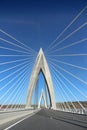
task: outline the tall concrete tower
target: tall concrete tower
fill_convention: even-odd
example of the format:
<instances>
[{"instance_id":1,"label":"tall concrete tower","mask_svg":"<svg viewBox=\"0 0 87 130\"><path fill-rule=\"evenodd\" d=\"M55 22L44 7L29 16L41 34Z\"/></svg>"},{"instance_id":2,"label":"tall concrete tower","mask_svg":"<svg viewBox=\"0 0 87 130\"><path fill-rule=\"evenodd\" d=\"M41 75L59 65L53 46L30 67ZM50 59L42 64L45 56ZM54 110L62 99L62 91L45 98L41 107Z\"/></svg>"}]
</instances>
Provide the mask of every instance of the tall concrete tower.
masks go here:
<instances>
[{"instance_id":1,"label":"tall concrete tower","mask_svg":"<svg viewBox=\"0 0 87 130\"><path fill-rule=\"evenodd\" d=\"M38 108L40 108L40 106L42 98L43 98L44 102L45 109L46 107L47 109L47 104L45 95L43 89L42 89L40 97L38 104Z\"/></svg>"},{"instance_id":2,"label":"tall concrete tower","mask_svg":"<svg viewBox=\"0 0 87 130\"><path fill-rule=\"evenodd\" d=\"M34 65L34 67L32 71L32 73L30 79L28 90L27 98L26 107L27 108L31 107L32 96L34 89L35 86L37 82L38 77L40 72L42 71L43 74L46 82L49 94L51 107L54 109L56 108L55 98L53 86L52 80L49 68L44 54L42 48L41 48L37 56L36 61Z\"/></svg>"}]
</instances>

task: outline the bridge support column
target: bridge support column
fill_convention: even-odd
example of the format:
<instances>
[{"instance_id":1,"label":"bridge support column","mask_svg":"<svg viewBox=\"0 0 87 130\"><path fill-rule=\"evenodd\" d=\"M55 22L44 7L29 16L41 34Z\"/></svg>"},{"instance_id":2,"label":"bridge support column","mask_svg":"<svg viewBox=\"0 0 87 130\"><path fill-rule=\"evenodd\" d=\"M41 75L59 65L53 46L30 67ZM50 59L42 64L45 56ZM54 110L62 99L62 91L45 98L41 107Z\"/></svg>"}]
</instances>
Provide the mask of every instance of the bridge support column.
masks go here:
<instances>
[{"instance_id":1,"label":"bridge support column","mask_svg":"<svg viewBox=\"0 0 87 130\"><path fill-rule=\"evenodd\" d=\"M27 108L31 107L32 93L33 95L34 88L36 84L38 77L39 73L42 71L43 74L47 85L50 99L51 107L51 108L55 109L56 107L55 98L53 86L52 80L48 65L44 54L42 49L41 48L36 59L36 62L33 69L30 79L30 81L28 89L27 99L26 106Z\"/></svg>"}]
</instances>

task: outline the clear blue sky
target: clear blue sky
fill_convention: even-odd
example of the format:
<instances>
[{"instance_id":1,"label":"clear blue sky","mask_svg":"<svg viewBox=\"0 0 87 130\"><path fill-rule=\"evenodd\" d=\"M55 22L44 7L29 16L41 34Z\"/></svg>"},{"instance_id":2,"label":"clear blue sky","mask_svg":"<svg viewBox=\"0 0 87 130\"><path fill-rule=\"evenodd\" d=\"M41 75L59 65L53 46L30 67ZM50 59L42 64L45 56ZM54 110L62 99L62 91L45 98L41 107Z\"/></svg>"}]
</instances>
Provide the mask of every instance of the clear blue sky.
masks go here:
<instances>
[{"instance_id":1,"label":"clear blue sky","mask_svg":"<svg viewBox=\"0 0 87 130\"><path fill-rule=\"evenodd\" d=\"M48 0L44 1L26 0L19 1L21 0L16 0L10 1L12 0L5 1L7 0L1 0L0 3L0 28L8 32L14 36L18 39L29 45L31 47L35 49L35 50L39 50L40 46L44 48L48 48L46 46L50 44L56 37L69 23L83 7L87 5L87 1L85 0L56 0L52 1ZM29 42L30 40L31 44Z\"/></svg>"},{"instance_id":2,"label":"clear blue sky","mask_svg":"<svg viewBox=\"0 0 87 130\"><path fill-rule=\"evenodd\" d=\"M36 51L40 51L39 50L41 46L44 50L49 46L52 41L56 39L56 38L62 31L74 18L87 4L87 0L46 0L42 1L26 0L11 0L5 1L7 0L1 0L0 3L0 28L13 36L20 41L32 48ZM57 57L54 59L58 60L87 68L87 56L83 57ZM53 53L54 54L62 55L62 54L83 53L87 53L87 41L82 44L64 50L59 52ZM70 43L77 41L84 38L87 38L87 24L86 27L74 35L69 39L63 43L58 46L57 49L69 44ZM87 72L82 70L77 69L66 65L55 62L55 64L57 64L64 68L70 72L71 72L86 82L87 82ZM86 22L87 22L87 9L81 16L61 38L60 40L64 37L66 36L74 30ZM80 87L79 89L87 96L87 92L85 90L87 91L87 84L86 85L78 81L61 70L58 70L62 73L70 80ZM13 52L3 50L0 49L0 55L3 54L16 54ZM86 100L75 90L74 90L72 86L71 90L77 95L78 93L79 100ZM4 60L2 57L0 62L4 61L13 60L17 60L17 56L16 58L5 58ZM56 101L62 101L62 99L56 95L58 95L58 93L55 86L55 89ZM0 42L1 45L6 47L10 47L16 49L18 48L14 47L13 47L2 42ZM12 41L14 41L9 38L8 38L0 33L0 37L2 37L8 40ZM0 70L0 71L5 69L6 67L8 68L12 66L13 65L8 65L10 66L2 66ZM2 83L1 82L1 86L5 85L7 81L11 80L9 78ZM7 73L0 75L1 80L5 75L6 75L10 73L11 72L7 72ZM62 79L66 84L69 88L71 86L63 79ZM65 90L68 94L70 97L70 93L65 89ZM2 95L7 90L5 90L0 94ZM27 78L27 82L25 86L27 86L28 82ZM71 99L74 100L73 98L71 95ZM53 55L51 60L54 58ZM52 73L52 77L53 77L53 73L51 72ZM8 87L12 85L10 83L10 85ZM18 54L20 54L21 53L16 53ZM26 95L26 90L25 93Z\"/></svg>"}]
</instances>

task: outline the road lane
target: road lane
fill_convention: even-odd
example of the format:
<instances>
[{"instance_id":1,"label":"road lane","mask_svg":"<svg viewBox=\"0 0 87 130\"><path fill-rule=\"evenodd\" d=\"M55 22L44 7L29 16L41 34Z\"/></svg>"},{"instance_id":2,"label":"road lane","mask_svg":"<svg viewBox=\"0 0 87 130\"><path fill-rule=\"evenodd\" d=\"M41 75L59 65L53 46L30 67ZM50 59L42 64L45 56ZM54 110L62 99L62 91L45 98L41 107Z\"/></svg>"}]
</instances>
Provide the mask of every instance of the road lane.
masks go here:
<instances>
[{"instance_id":1,"label":"road lane","mask_svg":"<svg viewBox=\"0 0 87 130\"><path fill-rule=\"evenodd\" d=\"M8 130L87 130L87 116L85 116L74 114L67 113L50 110L44 109L40 111L33 116L28 118L17 124Z\"/></svg>"},{"instance_id":2,"label":"road lane","mask_svg":"<svg viewBox=\"0 0 87 130\"><path fill-rule=\"evenodd\" d=\"M15 111L11 112L13 111L4 112L0 113L0 130L4 130L6 127L10 126L15 123L18 122L18 121L31 116L35 114L35 113L39 111L40 110L29 110L31 109L27 110L29 109L25 110Z\"/></svg>"}]
</instances>

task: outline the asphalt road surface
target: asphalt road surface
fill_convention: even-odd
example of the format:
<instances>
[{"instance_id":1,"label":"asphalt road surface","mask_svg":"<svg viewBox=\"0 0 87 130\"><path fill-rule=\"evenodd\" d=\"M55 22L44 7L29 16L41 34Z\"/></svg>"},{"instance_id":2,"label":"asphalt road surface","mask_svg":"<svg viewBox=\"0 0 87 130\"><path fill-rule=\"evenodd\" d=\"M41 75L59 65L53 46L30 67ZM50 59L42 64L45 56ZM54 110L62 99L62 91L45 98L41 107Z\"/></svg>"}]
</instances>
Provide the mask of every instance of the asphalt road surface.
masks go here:
<instances>
[{"instance_id":1,"label":"asphalt road surface","mask_svg":"<svg viewBox=\"0 0 87 130\"><path fill-rule=\"evenodd\" d=\"M39 111L39 112L32 116L12 126L11 128L9 127L9 130L87 130L87 116L85 115L82 116L82 115L67 113L53 110L43 109ZM8 129L4 129L7 130L8 130Z\"/></svg>"}]
</instances>

